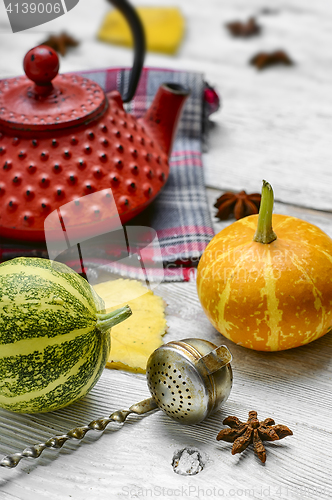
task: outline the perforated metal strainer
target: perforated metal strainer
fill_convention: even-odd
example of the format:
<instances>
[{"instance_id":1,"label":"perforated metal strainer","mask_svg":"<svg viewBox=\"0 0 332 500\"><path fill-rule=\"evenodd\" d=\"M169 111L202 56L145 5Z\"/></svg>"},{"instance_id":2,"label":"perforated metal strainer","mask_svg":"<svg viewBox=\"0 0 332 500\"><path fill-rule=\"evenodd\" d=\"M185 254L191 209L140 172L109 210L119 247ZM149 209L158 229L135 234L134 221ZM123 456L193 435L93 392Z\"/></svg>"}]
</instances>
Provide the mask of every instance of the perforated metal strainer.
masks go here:
<instances>
[{"instance_id":1,"label":"perforated metal strainer","mask_svg":"<svg viewBox=\"0 0 332 500\"><path fill-rule=\"evenodd\" d=\"M226 346L217 347L209 341L191 338L176 342L170 342L160 347L151 355L147 365L147 380L149 389L159 408L172 418L184 424L195 424L205 419L214 411L228 398L232 384L231 355Z\"/></svg>"},{"instance_id":2,"label":"perforated metal strainer","mask_svg":"<svg viewBox=\"0 0 332 500\"><path fill-rule=\"evenodd\" d=\"M0 466L11 468L16 467L22 458L38 458L45 448L56 449L61 448L68 439L82 440L88 431L93 430L103 431L110 422L123 423L130 413L140 415L159 408L174 420L184 424L195 424L202 421L219 408L227 399L230 393L232 385L231 353L226 346L216 346L209 341L192 338L179 341L170 342L161 346L152 353L147 363L147 381L152 397L133 405L127 410L117 410L108 417L95 420L84 426L75 428L63 435L52 437L48 441L27 448L21 452L4 457L0 462Z\"/></svg>"}]
</instances>

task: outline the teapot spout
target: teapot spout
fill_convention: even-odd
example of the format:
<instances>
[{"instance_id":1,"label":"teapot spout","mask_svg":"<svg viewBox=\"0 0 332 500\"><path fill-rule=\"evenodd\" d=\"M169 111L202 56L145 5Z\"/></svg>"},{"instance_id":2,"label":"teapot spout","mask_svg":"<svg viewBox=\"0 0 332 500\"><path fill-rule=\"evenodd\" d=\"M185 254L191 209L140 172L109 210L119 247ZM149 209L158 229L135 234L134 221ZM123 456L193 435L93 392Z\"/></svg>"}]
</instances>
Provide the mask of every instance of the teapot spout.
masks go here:
<instances>
[{"instance_id":1,"label":"teapot spout","mask_svg":"<svg viewBox=\"0 0 332 500\"><path fill-rule=\"evenodd\" d=\"M166 83L160 86L150 107L145 114L139 121L142 126L146 129L148 134L156 141L169 157L171 151L182 109L185 102L190 93L189 89L180 84L174 83Z\"/></svg>"}]
</instances>

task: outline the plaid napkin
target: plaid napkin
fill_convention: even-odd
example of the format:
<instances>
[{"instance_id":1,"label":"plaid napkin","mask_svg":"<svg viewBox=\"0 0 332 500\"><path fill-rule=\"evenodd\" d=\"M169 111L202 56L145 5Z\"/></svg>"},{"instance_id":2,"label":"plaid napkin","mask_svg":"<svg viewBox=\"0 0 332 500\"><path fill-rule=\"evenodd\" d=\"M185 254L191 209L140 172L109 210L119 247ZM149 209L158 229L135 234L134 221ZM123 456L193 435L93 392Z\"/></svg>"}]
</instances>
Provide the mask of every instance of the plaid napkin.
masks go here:
<instances>
[{"instance_id":1,"label":"plaid napkin","mask_svg":"<svg viewBox=\"0 0 332 500\"><path fill-rule=\"evenodd\" d=\"M142 116L148 108L160 85L165 82L180 83L191 89L191 93L185 104L170 160L170 175L165 187L155 201L141 214L128 223L128 227L141 226L152 228L156 232L158 240L150 244L150 259L155 265L150 268L149 280L178 281L188 281L195 278L195 268L202 253L214 234L205 192L202 159L202 144L205 124L209 114L218 108L218 100L212 89L204 81L203 74L161 69L144 68L138 86L134 99L127 105L127 111L138 117ZM108 272L139 279L142 275L135 265L131 266L130 261L121 260L110 262L106 255L99 255L97 251L93 257L84 259L84 271L93 281L98 280L99 272ZM129 69L112 69L85 72L80 74L94 80L107 92L116 89L122 94L127 87L129 76ZM20 255L48 257L47 248L41 244L21 245L16 242L0 240L0 262ZM66 263L80 272L81 263L67 258Z\"/></svg>"}]
</instances>

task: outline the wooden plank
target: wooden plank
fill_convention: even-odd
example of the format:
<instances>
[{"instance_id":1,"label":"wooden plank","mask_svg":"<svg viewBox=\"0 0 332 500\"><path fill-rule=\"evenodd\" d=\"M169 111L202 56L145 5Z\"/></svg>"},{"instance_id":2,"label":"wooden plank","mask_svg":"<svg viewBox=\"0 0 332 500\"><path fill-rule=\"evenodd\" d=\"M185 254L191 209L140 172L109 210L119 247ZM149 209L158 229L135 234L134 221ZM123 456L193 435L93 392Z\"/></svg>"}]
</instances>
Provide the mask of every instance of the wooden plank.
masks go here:
<instances>
[{"instance_id":1,"label":"wooden plank","mask_svg":"<svg viewBox=\"0 0 332 500\"><path fill-rule=\"evenodd\" d=\"M274 205L274 213L277 213L303 219L317 226L325 232L332 238L332 213L318 210L309 209L276 201ZM207 196L208 204L215 232L217 233L236 220L233 217L225 221L221 221L215 217L217 211L214 204L219 196L227 191L222 190L207 188ZM251 193L252 191L246 188L247 193ZM237 192L236 190L232 189L231 192ZM261 192L259 188L257 192Z\"/></svg>"},{"instance_id":2,"label":"wooden plank","mask_svg":"<svg viewBox=\"0 0 332 500\"><path fill-rule=\"evenodd\" d=\"M69 442L59 451L47 451L37 460L23 460L16 470L1 470L0 489L9 498L23 498L27 500L34 498L58 498L58 492L51 493L53 484L57 484L63 498L68 495L75 499L88 498L88 490L102 499L139 495L149 494L148 489L158 493L160 487L169 490L165 498L175 498L178 491L191 486L191 494L209 495L207 491L223 489L231 498L235 489L239 498L245 489L252 492L250 497L260 499L262 488L270 493L268 498L301 498L301 488L306 492L320 489L322 494L310 498L328 498L332 488L332 478L320 464L329 462L329 450L332 440L328 427L330 419L331 395L329 389L332 367L332 336L328 335L310 345L282 353L261 353L244 349L221 337L210 324L202 311L197 297L194 282L161 285L159 291L166 301L169 329L166 340L180 339L193 336L228 345L233 355L234 386L229 399L221 410L203 423L190 427L179 424L160 412L141 417L130 417L120 428L114 424L102 435L93 432L87 435L82 443ZM20 450L27 444L44 440L54 433L61 433L78 424L82 425L97 417L104 416L119 408L124 408L149 395L144 376L106 369L101 379L88 397L66 409L50 414L32 416L24 415L13 415L1 409L1 433L0 450L2 454ZM267 443L267 462L263 467L249 448L243 455L231 456L229 443L216 442L215 438L222 425L223 418L231 413L244 420L251 409L257 410L261 420L269 416L291 428L295 435L277 443ZM207 463L203 471L195 476L177 476L171 466L173 454L185 447L198 448Z\"/></svg>"}]
</instances>

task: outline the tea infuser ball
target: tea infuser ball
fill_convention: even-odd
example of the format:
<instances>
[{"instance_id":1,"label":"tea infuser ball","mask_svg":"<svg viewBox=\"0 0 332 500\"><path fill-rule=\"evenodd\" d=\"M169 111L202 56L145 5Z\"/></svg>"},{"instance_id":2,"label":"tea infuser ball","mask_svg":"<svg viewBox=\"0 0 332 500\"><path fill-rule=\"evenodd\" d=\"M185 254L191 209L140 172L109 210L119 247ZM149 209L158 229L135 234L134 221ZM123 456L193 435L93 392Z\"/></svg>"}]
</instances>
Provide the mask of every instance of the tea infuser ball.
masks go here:
<instances>
[{"instance_id":1,"label":"tea infuser ball","mask_svg":"<svg viewBox=\"0 0 332 500\"><path fill-rule=\"evenodd\" d=\"M158 407L173 419L185 424L195 424L203 420L219 408L228 397L232 386L232 370L230 365L231 355L228 349L224 346L217 347L207 340L191 338L176 342L170 342L161 346L150 357L147 364L147 381L149 389Z\"/></svg>"},{"instance_id":2,"label":"tea infuser ball","mask_svg":"<svg viewBox=\"0 0 332 500\"><path fill-rule=\"evenodd\" d=\"M0 466L10 468L16 467L22 458L38 458L45 448L60 449L68 439L82 440L89 430L103 431L109 423L114 422L123 423L131 413L142 415L153 410L160 409L175 421L185 424L197 424L219 409L229 396L232 386L232 371L230 363L232 359L232 355L226 346L217 346L209 341L195 338L189 338L184 340L170 342L161 346L152 353L147 364L147 383L152 397L135 404L126 410L117 410L108 417L95 420L84 426L74 428L65 434L53 437L45 442L28 447L21 452L6 456L0 462Z\"/></svg>"}]
</instances>

